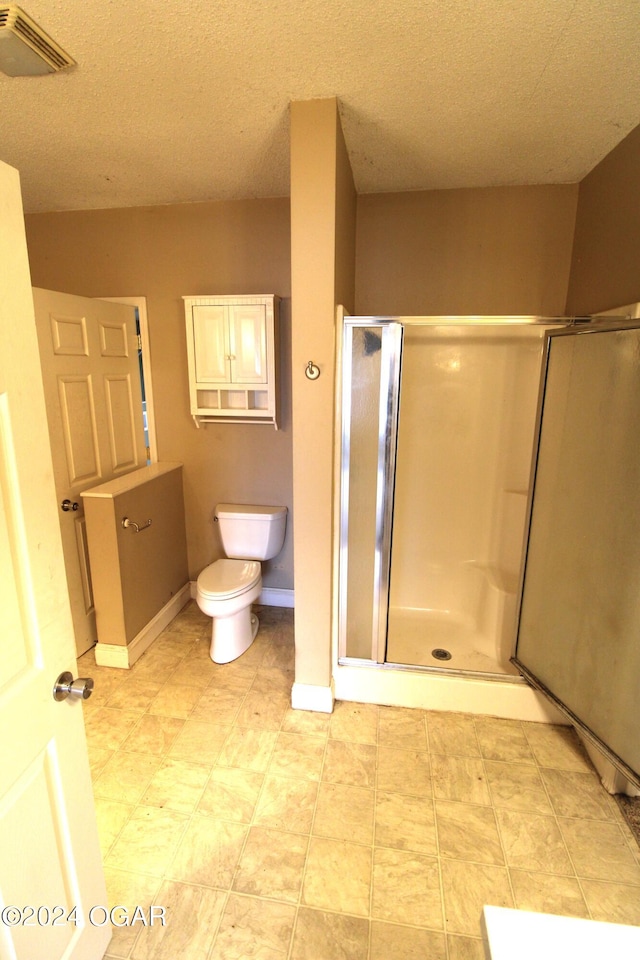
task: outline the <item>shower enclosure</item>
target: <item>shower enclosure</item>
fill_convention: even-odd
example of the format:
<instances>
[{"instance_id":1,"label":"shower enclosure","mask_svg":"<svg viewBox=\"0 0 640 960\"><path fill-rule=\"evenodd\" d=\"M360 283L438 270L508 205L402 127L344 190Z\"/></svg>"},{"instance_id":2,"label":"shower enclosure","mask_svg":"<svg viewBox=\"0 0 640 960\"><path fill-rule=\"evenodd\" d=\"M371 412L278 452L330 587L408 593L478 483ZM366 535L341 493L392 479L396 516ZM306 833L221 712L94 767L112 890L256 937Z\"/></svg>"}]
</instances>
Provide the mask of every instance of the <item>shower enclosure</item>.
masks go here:
<instances>
[{"instance_id":1,"label":"shower enclosure","mask_svg":"<svg viewBox=\"0 0 640 960\"><path fill-rule=\"evenodd\" d=\"M636 783L640 760L631 705L640 694L640 603L636 600L640 560L640 499L629 494L640 489L640 331L626 322L507 317L495 318L444 317L400 318L345 317L343 326L342 359L338 667L371 667L396 673L500 682L499 686L533 684ZM612 702L626 700L629 714L612 720ZM580 714L596 698L595 715L583 722ZM625 546L622 570L616 543ZM589 678L589 667L597 664L597 679Z\"/></svg>"},{"instance_id":2,"label":"shower enclosure","mask_svg":"<svg viewBox=\"0 0 640 960\"><path fill-rule=\"evenodd\" d=\"M345 322L343 413L343 556L349 557L343 568L342 656L391 663L504 676L519 674L510 661L513 650L518 585L545 330L550 324L522 318L410 318L394 319L348 318Z\"/></svg>"}]
</instances>

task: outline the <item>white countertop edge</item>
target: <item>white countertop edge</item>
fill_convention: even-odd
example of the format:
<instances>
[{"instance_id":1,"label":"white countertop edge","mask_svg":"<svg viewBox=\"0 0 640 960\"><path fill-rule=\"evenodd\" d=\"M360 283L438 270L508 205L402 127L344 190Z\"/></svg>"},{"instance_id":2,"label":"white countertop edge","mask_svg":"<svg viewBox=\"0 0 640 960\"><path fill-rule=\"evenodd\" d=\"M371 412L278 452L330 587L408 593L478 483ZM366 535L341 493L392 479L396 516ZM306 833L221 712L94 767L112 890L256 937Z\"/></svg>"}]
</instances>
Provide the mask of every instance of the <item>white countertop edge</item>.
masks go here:
<instances>
[{"instance_id":1,"label":"white countertop edge","mask_svg":"<svg viewBox=\"0 0 640 960\"><path fill-rule=\"evenodd\" d=\"M183 463L165 461L153 463L142 468L128 473L99 485L82 491L80 495L87 498L113 498L117 496L171 471L181 468Z\"/></svg>"},{"instance_id":2,"label":"white countertop edge","mask_svg":"<svg viewBox=\"0 0 640 960\"><path fill-rule=\"evenodd\" d=\"M640 927L491 906L483 906L483 933L488 949L487 957L491 960L556 960L571 960L575 957L581 960L608 960L613 957L640 957Z\"/></svg>"}]
</instances>

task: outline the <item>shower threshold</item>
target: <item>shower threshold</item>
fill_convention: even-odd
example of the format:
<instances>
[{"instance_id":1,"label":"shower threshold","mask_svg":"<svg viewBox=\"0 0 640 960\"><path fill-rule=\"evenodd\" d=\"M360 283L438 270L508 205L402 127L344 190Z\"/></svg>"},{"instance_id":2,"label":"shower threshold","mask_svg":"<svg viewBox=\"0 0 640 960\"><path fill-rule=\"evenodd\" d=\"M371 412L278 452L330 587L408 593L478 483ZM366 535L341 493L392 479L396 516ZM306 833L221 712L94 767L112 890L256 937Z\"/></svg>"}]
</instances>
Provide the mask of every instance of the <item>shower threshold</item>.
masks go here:
<instances>
[{"instance_id":1,"label":"shower threshold","mask_svg":"<svg viewBox=\"0 0 640 960\"><path fill-rule=\"evenodd\" d=\"M527 683L515 667L509 673L503 672L493 672L486 670L477 670L451 667L444 664L430 665L411 664L387 660L382 664L372 664L379 668L408 672L426 675L496 681L510 683ZM344 658L337 661L341 665L351 665L354 661ZM362 660L357 662L362 664Z\"/></svg>"},{"instance_id":2,"label":"shower threshold","mask_svg":"<svg viewBox=\"0 0 640 960\"><path fill-rule=\"evenodd\" d=\"M340 700L441 711L468 713L536 722L563 724L567 722L555 708L520 675L494 674L393 663L380 663L352 658L340 658L334 669L335 700Z\"/></svg>"}]
</instances>

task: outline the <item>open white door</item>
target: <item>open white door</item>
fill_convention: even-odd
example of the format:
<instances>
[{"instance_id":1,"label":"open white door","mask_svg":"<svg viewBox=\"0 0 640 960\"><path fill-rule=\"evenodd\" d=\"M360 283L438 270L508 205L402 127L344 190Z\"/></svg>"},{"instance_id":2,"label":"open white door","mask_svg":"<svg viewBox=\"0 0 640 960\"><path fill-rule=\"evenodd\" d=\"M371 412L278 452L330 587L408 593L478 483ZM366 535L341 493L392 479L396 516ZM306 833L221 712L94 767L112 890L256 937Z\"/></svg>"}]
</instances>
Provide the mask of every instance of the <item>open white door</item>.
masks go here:
<instances>
[{"instance_id":1,"label":"open white door","mask_svg":"<svg viewBox=\"0 0 640 960\"><path fill-rule=\"evenodd\" d=\"M88 913L93 905L107 905L93 801L81 705L76 698L54 701L53 687L61 672L76 670L73 632L63 561L35 326L18 173L0 162L0 344L0 628L2 655L0 666L0 960L97 960L103 955L110 937L109 926L91 926Z\"/></svg>"},{"instance_id":2,"label":"open white door","mask_svg":"<svg viewBox=\"0 0 640 960\"><path fill-rule=\"evenodd\" d=\"M134 307L34 288L33 295L54 470L56 493L77 654L82 656L97 640L82 491L144 466L146 458L138 350Z\"/></svg>"}]
</instances>

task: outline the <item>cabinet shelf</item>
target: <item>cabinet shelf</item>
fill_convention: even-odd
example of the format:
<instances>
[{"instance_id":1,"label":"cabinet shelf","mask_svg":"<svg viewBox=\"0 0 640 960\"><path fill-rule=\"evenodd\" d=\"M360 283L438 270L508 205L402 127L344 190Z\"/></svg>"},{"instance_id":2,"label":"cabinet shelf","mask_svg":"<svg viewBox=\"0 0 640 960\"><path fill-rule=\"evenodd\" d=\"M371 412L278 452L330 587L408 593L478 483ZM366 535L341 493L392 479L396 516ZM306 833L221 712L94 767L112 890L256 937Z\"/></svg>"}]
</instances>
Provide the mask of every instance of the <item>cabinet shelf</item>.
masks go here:
<instances>
[{"instance_id":1,"label":"cabinet shelf","mask_svg":"<svg viewBox=\"0 0 640 960\"><path fill-rule=\"evenodd\" d=\"M236 297L184 297L191 413L197 426L202 422L273 423L277 428L278 406L276 349L280 298L273 295Z\"/></svg>"}]
</instances>

